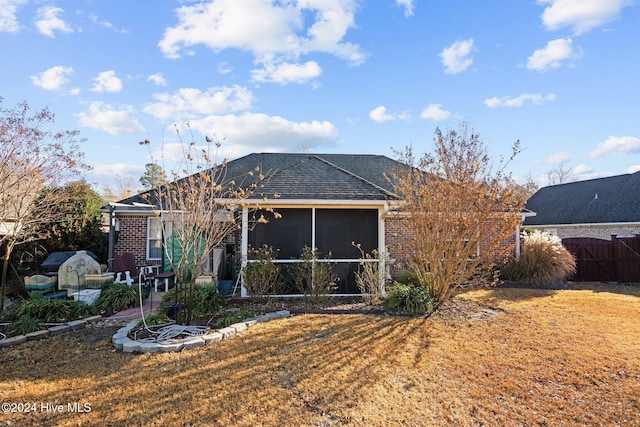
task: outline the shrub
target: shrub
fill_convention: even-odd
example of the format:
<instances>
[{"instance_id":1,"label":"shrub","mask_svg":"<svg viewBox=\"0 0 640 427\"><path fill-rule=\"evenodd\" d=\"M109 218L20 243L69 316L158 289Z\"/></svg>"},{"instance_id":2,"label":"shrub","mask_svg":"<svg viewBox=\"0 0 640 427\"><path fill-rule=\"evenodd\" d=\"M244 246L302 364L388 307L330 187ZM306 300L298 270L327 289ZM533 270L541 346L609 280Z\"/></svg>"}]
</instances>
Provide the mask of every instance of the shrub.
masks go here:
<instances>
[{"instance_id":1,"label":"shrub","mask_svg":"<svg viewBox=\"0 0 640 427\"><path fill-rule=\"evenodd\" d=\"M87 303L68 300L54 299L50 300L44 299L32 299L28 300L24 300L19 303L13 305L8 315L9 319L18 320L27 317L38 319L45 322L61 322L90 316L97 313L97 309L86 304Z\"/></svg>"},{"instance_id":2,"label":"shrub","mask_svg":"<svg viewBox=\"0 0 640 427\"><path fill-rule=\"evenodd\" d=\"M302 251L300 257L301 261L291 265L290 270L295 285L298 291L306 297L311 297L315 302L320 297L334 292L337 288L336 282L338 278L334 270L334 266L330 261L330 253L321 263L318 249L305 246Z\"/></svg>"},{"instance_id":3,"label":"shrub","mask_svg":"<svg viewBox=\"0 0 640 427\"><path fill-rule=\"evenodd\" d=\"M215 288L194 288L192 314L192 318L203 316L217 311L226 304L226 297ZM177 298L177 288L173 288L164 294L161 302L158 308L158 313L168 315L170 306L176 303ZM180 292L180 301L186 303L188 300L189 292L189 288L183 288Z\"/></svg>"},{"instance_id":4,"label":"shrub","mask_svg":"<svg viewBox=\"0 0 640 427\"><path fill-rule=\"evenodd\" d=\"M412 286L396 283L390 287L387 293L387 299L384 305L391 310L403 314L427 314L433 311L433 306L432 299L428 292L423 288L418 286Z\"/></svg>"},{"instance_id":5,"label":"shrub","mask_svg":"<svg viewBox=\"0 0 640 427\"><path fill-rule=\"evenodd\" d=\"M359 265L358 269L355 273L355 277L356 283L361 293L364 302L371 305L378 305L382 300L382 294L380 290L379 260L379 254L377 250L373 250L370 254L363 251L360 244L356 244L352 241L352 246L356 247L360 252Z\"/></svg>"},{"instance_id":6,"label":"shrub","mask_svg":"<svg viewBox=\"0 0 640 427\"><path fill-rule=\"evenodd\" d=\"M79 319L89 317L94 315L98 313L98 311L96 307L81 301L73 301L71 308L71 313L70 315L72 319Z\"/></svg>"},{"instance_id":7,"label":"shrub","mask_svg":"<svg viewBox=\"0 0 640 427\"><path fill-rule=\"evenodd\" d=\"M30 316L24 316L13 323L7 326L7 331L10 335L14 336L23 335L40 330L42 326L39 320Z\"/></svg>"},{"instance_id":8,"label":"shrub","mask_svg":"<svg viewBox=\"0 0 640 427\"><path fill-rule=\"evenodd\" d=\"M167 325L173 323L173 322L166 314L162 313L153 313L145 316L144 320L145 320L146 325L150 327L155 326L160 326ZM140 320L137 325L141 326L144 324L142 320Z\"/></svg>"},{"instance_id":9,"label":"shrub","mask_svg":"<svg viewBox=\"0 0 640 427\"><path fill-rule=\"evenodd\" d=\"M279 293L280 287L279 274L280 276L280 269L274 262L276 250L264 244L260 249L255 249L249 248L249 261L243 269L244 286L250 296L254 298L261 298L268 295L273 295Z\"/></svg>"},{"instance_id":10,"label":"shrub","mask_svg":"<svg viewBox=\"0 0 640 427\"><path fill-rule=\"evenodd\" d=\"M394 277L394 282L410 286L421 286L419 277L416 272L412 271L405 271L400 274Z\"/></svg>"},{"instance_id":11,"label":"shrub","mask_svg":"<svg viewBox=\"0 0 640 427\"><path fill-rule=\"evenodd\" d=\"M503 279L535 285L548 285L561 282L576 272L576 264L574 256L563 246L560 238L543 232L535 231L532 234L522 234L520 259L513 258L506 263L501 272Z\"/></svg>"},{"instance_id":12,"label":"shrub","mask_svg":"<svg viewBox=\"0 0 640 427\"><path fill-rule=\"evenodd\" d=\"M137 306L140 304L140 298L138 286L129 286L125 283L115 283L104 288L101 292L95 303L97 310L102 312L113 313Z\"/></svg>"},{"instance_id":13,"label":"shrub","mask_svg":"<svg viewBox=\"0 0 640 427\"><path fill-rule=\"evenodd\" d=\"M229 326L235 323L241 322L243 320L254 317L255 313L248 311L244 310L240 310L236 312L232 314L231 314L224 319L225 326Z\"/></svg>"}]
</instances>

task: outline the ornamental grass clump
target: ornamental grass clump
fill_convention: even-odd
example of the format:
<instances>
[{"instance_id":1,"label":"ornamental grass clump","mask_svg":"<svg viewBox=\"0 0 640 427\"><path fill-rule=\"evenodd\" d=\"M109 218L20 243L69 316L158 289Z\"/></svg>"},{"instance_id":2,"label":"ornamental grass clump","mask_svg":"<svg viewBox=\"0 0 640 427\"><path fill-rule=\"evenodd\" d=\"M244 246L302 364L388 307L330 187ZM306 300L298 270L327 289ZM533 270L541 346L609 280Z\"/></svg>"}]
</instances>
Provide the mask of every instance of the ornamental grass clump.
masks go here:
<instances>
[{"instance_id":1,"label":"ornamental grass clump","mask_svg":"<svg viewBox=\"0 0 640 427\"><path fill-rule=\"evenodd\" d=\"M114 313L140 305L140 298L138 286L129 286L125 283L115 283L103 288L95 303L95 307L101 312Z\"/></svg>"},{"instance_id":2,"label":"ornamental grass clump","mask_svg":"<svg viewBox=\"0 0 640 427\"><path fill-rule=\"evenodd\" d=\"M214 287L198 288L195 289L193 295L192 318L197 318L207 314L214 313L221 309L226 303L226 297ZM180 289L172 288L162 296L162 300L158 308L158 313L168 315L170 311L170 306L173 306L173 310L184 308L184 301L187 301L189 289L185 288Z\"/></svg>"},{"instance_id":3,"label":"ornamental grass clump","mask_svg":"<svg viewBox=\"0 0 640 427\"><path fill-rule=\"evenodd\" d=\"M31 318L46 322L62 322L91 316L97 313L97 309L83 302L70 300L37 298L33 298L28 300L24 300L11 307L7 317L16 321L25 318Z\"/></svg>"},{"instance_id":4,"label":"ornamental grass clump","mask_svg":"<svg viewBox=\"0 0 640 427\"><path fill-rule=\"evenodd\" d=\"M544 232L535 231L531 233L522 235L521 255L519 259L512 258L504 267L502 273L504 279L538 286L557 284L572 276L576 271L576 264L574 256L563 246L560 238Z\"/></svg>"}]
</instances>

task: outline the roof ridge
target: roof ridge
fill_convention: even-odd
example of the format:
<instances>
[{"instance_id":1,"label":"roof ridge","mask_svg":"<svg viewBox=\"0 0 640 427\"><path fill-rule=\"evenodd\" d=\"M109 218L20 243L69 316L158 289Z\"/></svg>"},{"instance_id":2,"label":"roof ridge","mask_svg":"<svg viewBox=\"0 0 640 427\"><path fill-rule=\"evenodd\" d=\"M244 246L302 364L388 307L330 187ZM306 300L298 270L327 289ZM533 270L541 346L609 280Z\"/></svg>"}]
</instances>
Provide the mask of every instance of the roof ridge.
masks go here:
<instances>
[{"instance_id":1,"label":"roof ridge","mask_svg":"<svg viewBox=\"0 0 640 427\"><path fill-rule=\"evenodd\" d=\"M398 195L358 175L335 164L323 158L316 154L311 157L316 158L322 162L347 174L381 191L389 196L396 198L400 198Z\"/></svg>"}]
</instances>

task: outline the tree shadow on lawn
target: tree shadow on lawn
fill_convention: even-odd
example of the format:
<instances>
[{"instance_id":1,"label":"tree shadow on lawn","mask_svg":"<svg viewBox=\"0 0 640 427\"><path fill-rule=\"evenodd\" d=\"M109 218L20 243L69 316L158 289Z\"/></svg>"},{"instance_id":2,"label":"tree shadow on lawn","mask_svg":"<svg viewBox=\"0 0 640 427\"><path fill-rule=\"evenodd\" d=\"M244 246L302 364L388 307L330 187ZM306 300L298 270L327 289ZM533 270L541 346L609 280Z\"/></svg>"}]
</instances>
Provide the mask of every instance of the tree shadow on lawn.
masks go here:
<instances>
[{"instance_id":1,"label":"tree shadow on lawn","mask_svg":"<svg viewBox=\"0 0 640 427\"><path fill-rule=\"evenodd\" d=\"M357 396L367 393L368 388L383 380L386 371L379 369L379 364L391 365L404 356L419 358L431 341L425 319L394 318L366 315L303 315L259 325L231 339L178 353L144 355L113 352L109 339L91 343L76 333L25 344L0 353L3 368L0 377L0 396L5 401L51 402L64 405L68 402L89 402L91 412L81 414L65 411L61 413L0 414L0 421L12 420L19 425L65 424L104 425L106 420L113 425L201 423L204 419L212 425L254 424L280 425L285 418L296 424L295 418L320 416L332 407L357 404Z\"/></svg>"}]
</instances>

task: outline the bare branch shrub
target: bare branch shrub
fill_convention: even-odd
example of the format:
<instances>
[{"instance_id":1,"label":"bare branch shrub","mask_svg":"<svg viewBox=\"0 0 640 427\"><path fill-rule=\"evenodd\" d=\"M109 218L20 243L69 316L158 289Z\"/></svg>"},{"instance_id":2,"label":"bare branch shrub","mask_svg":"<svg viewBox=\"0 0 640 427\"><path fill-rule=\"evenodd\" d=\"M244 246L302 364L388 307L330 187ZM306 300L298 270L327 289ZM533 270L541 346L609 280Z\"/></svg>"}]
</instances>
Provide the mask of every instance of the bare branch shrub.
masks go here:
<instances>
[{"instance_id":1,"label":"bare branch shrub","mask_svg":"<svg viewBox=\"0 0 640 427\"><path fill-rule=\"evenodd\" d=\"M337 283L338 277L335 271L333 263L330 261L331 257L331 252L323 259L320 258L320 254L317 248L311 248L305 245L301 252L300 261L292 264L290 270L297 290L305 296L315 302L321 297L334 292L337 288Z\"/></svg>"},{"instance_id":2,"label":"bare branch shrub","mask_svg":"<svg viewBox=\"0 0 640 427\"><path fill-rule=\"evenodd\" d=\"M381 303L383 298L380 287L380 276L379 272L380 258L380 254L376 249L369 253L365 253L360 244L352 241L352 245L360 251L359 265L358 269L355 273L355 277L356 283L361 293L365 303L371 305L377 305Z\"/></svg>"},{"instance_id":3,"label":"bare branch shrub","mask_svg":"<svg viewBox=\"0 0 640 427\"><path fill-rule=\"evenodd\" d=\"M513 251L519 216L523 202L516 196L512 179L504 170L506 165L519 151L518 143L514 144L512 157L505 162L501 161L497 170L493 169L486 149L478 134L469 131L463 122L459 131L451 130L445 133L436 128L434 151L415 160L412 147L408 147L401 153L401 161L409 166L396 175L396 192L403 198L402 213L408 222L411 233L407 238L407 249L405 255L409 268L417 274L420 282L438 304L445 301L460 287L485 285L497 282L495 266L502 263Z\"/></svg>"}]
</instances>

